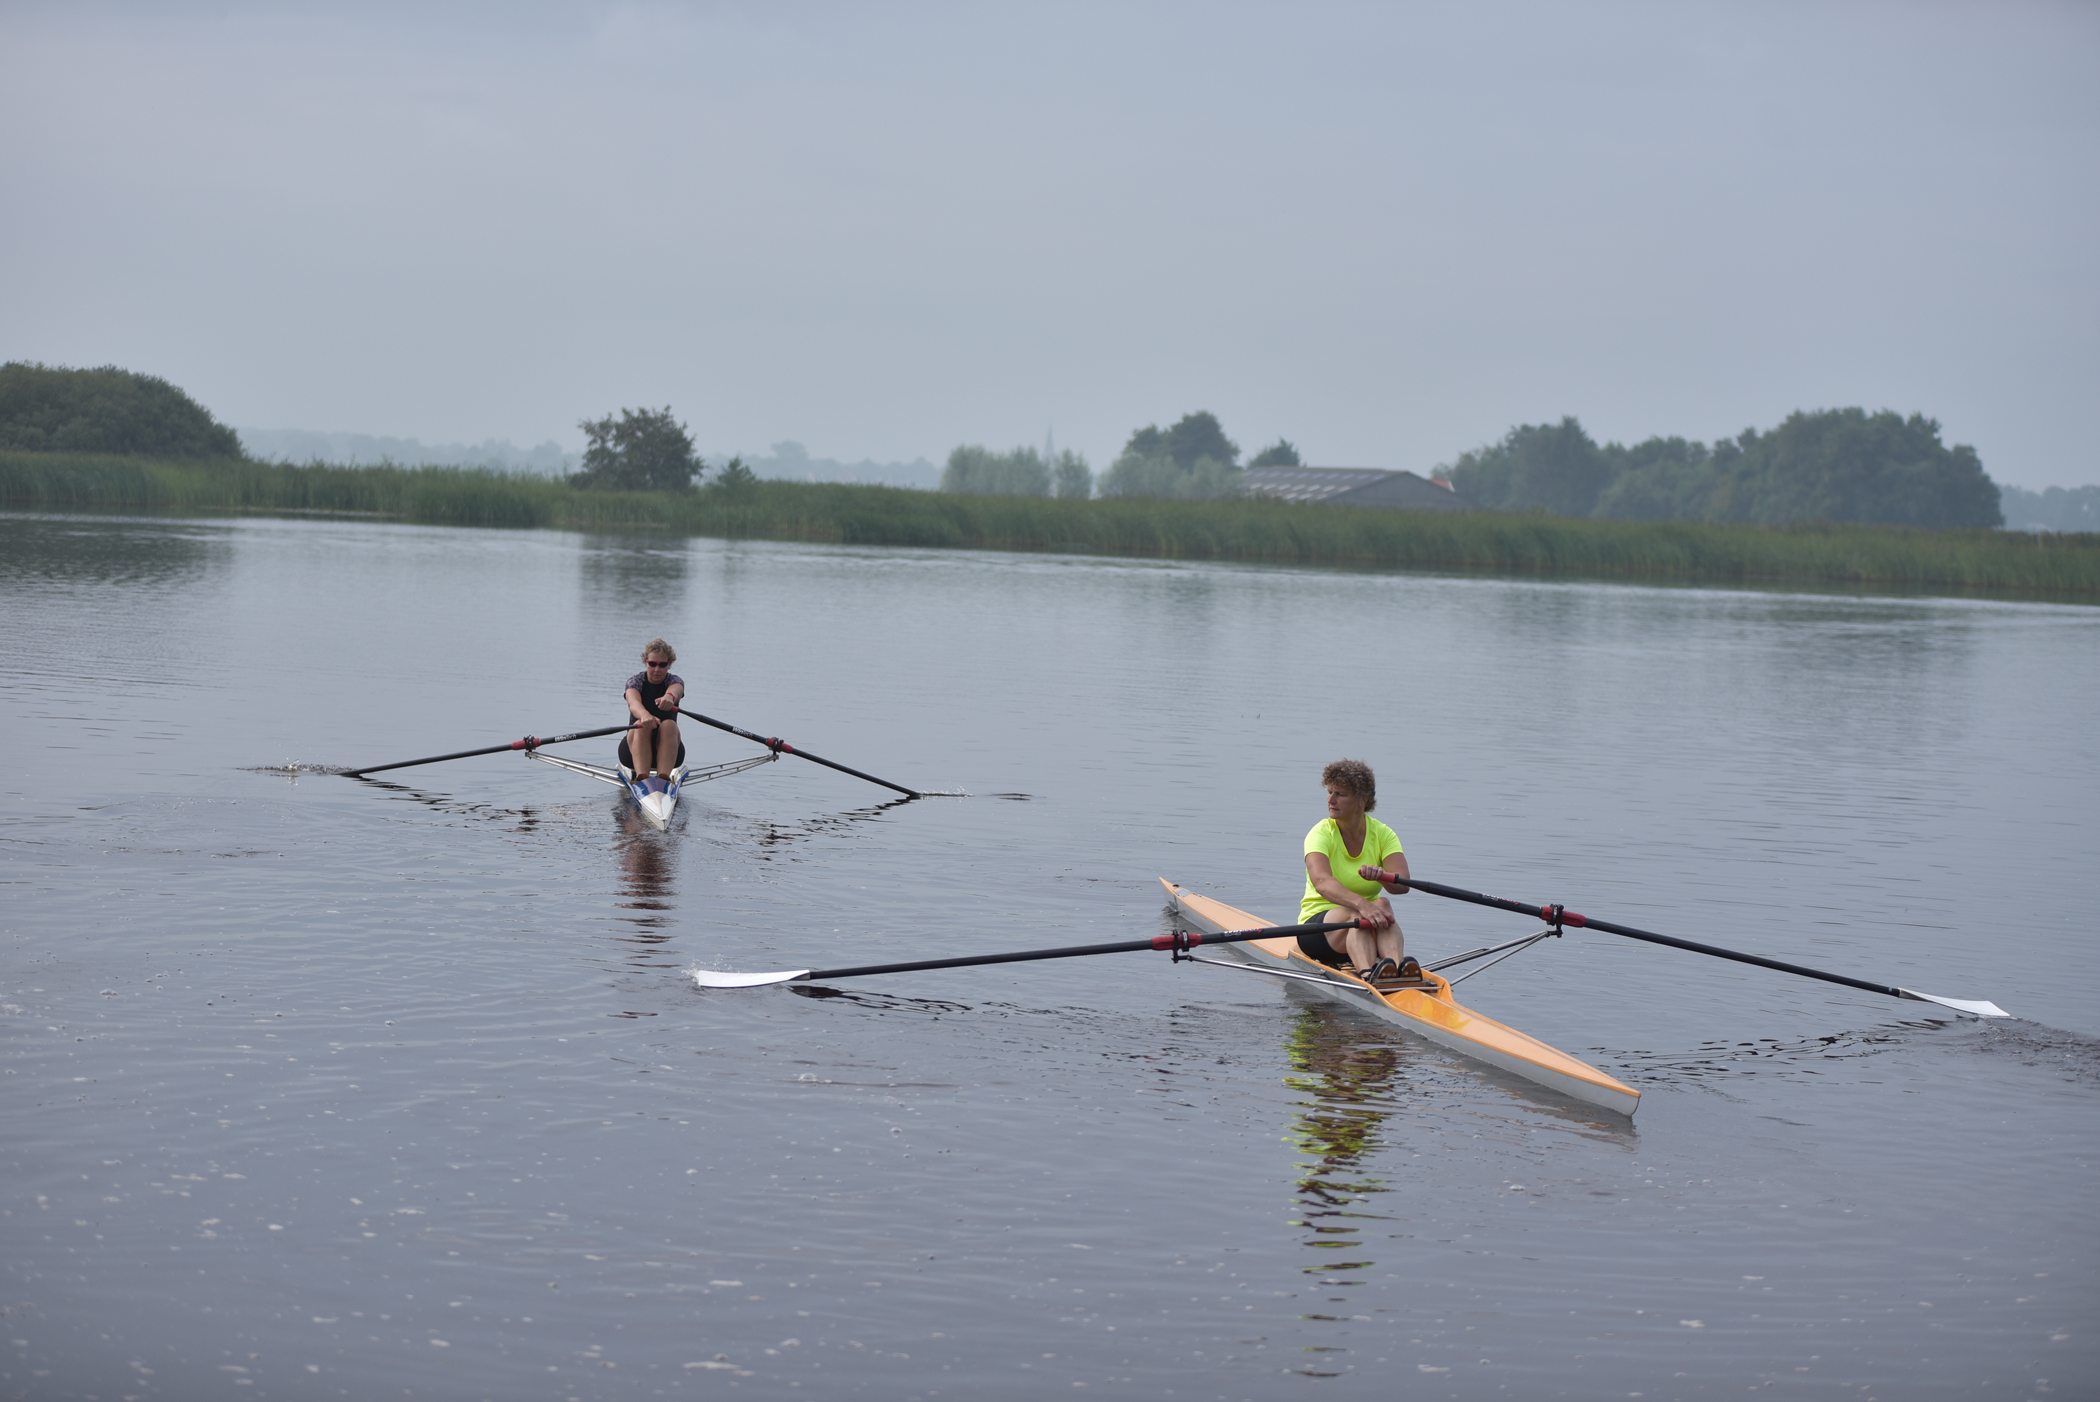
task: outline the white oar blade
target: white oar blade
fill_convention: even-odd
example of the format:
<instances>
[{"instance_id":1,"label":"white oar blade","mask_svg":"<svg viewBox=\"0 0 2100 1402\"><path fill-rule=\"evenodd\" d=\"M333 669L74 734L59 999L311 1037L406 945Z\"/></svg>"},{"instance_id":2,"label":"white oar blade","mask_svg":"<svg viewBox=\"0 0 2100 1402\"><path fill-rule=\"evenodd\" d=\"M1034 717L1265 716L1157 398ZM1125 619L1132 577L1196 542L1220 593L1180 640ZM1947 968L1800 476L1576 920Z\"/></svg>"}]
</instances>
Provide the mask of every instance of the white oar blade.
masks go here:
<instances>
[{"instance_id":1,"label":"white oar blade","mask_svg":"<svg viewBox=\"0 0 2100 1402\"><path fill-rule=\"evenodd\" d=\"M697 985L703 988L741 988L763 986L802 979L811 971L736 972L705 970L693 970L693 976Z\"/></svg>"},{"instance_id":2,"label":"white oar blade","mask_svg":"<svg viewBox=\"0 0 2100 1402\"><path fill-rule=\"evenodd\" d=\"M1934 1003L1980 1017L2008 1017L2012 1016L1991 1002L1952 999L1906 989L1899 988L1899 992L1906 998Z\"/></svg>"}]
</instances>

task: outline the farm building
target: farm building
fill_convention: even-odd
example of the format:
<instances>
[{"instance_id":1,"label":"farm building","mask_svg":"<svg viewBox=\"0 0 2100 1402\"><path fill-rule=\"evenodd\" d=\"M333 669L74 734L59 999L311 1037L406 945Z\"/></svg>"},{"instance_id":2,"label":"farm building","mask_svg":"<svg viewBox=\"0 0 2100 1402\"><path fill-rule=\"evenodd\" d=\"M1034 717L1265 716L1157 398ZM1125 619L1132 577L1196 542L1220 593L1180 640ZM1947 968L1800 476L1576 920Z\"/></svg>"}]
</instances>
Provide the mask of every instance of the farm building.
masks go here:
<instances>
[{"instance_id":1,"label":"farm building","mask_svg":"<svg viewBox=\"0 0 2100 1402\"><path fill-rule=\"evenodd\" d=\"M1242 483L1247 494L1268 496L1291 502L1440 511L1468 511L1474 509L1442 479L1427 479L1405 470L1285 466L1266 466L1246 469Z\"/></svg>"}]
</instances>

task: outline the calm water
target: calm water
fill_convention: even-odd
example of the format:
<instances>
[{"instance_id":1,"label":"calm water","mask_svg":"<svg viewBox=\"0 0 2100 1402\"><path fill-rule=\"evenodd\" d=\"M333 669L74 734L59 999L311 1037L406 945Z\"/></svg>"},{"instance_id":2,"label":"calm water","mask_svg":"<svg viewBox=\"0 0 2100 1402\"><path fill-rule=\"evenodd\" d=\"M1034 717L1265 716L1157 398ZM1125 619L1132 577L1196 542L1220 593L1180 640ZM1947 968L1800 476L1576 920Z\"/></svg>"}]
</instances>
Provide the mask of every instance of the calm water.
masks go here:
<instances>
[{"instance_id":1,"label":"calm water","mask_svg":"<svg viewBox=\"0 0 2100 1402\"><path fill-rule=\"evenodd\" d=\"M274 521L208 522L0 516L1 956L0 1396L38 1398L1178 1397L2072 1398L2100 1392L2100 985L2091 936L2100 847L2100 610L2028 604L1672 589ZM1998 1001L2019 1019L1995 1023L1578 931L1463 984L1466 1000L1641 1087L1637 1122L1584 1109L1264 980L1142 955L860 980L829 997L696 991L691 967L795 968L1132 937L1160 929L1162 874L1272 919L1291 915L1325 760L1367 758L1418 874L1885 982ZM652 632L676 641L699 709L912 786L974 795L912 802L792 759L692 791L670 833L642 831L616 792L510 754L357 780L269 767L367 764L618 722L617 686ZM1521 919L1414 896L1402 905L1412 949L1430 956L1528 932ZM694 761L744 757L747 743L691 728Z\"/></svg>"}]
</instances>

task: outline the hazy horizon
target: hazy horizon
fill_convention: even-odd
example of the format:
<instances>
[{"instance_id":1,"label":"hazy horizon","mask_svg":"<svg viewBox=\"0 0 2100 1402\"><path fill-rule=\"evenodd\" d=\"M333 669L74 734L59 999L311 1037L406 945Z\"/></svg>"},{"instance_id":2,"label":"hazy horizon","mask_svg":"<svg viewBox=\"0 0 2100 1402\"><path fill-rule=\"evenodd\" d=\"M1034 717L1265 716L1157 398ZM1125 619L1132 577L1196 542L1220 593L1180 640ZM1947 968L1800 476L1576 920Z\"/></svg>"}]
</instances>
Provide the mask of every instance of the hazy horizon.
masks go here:
<instances>
[{"instance_id":1,"label":"hazy horizon","mask_svg":"<svg viewBox=\"0 0 2100 1402\"><path fill-rule=\"evenodd\" d=\"M176 382L223 421L456 444L577 444L579 418L668 403L709 451L796 440L838 461L939 461L957 443L1040 444L1047 430L1103 468L1133 428L1208 408L1247 453L1286 436L1311 460L1423 471L1523 424L1577 416L1598 440L1730 436L1800 410L1852 406L1931 415L2001 483L2035 489L2100 481L2082 407L2100 373L2100 285L2089 249L2100 201L2100 8L2068 4L1213 6L482 5L15 4L0 13L0 162L20 216L0 236L0 359L128 367Z\"/></svg>"}]
</instances>

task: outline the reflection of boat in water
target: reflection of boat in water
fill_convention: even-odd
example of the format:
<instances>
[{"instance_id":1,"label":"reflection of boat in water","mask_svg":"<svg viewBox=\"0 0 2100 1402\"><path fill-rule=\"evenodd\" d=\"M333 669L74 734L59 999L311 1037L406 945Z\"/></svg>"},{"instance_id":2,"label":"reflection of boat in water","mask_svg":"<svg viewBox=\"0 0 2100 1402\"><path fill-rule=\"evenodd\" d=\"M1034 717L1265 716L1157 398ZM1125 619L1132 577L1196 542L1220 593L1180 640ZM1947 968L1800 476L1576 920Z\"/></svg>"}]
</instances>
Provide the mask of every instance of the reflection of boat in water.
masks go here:
<instances>
[{"instance_id":1,"label":"reflection of boat in water","mask_svg":"<svg viewBox=\"0 0 2100 1402\"><path fill-rule=\"evenodd\" d=\"M1312 1253L1300 1269L1318 1300L1307 1300L1302 1319L1346 1326L1366 1316L1348 1291L1364 1285L1378 1255L1391 1248L1393 1215L1376 1200L1405 1187L1379 1174L1382 1155L1393 1146L1385 1124L1410 1092L1402 1083L1408 1053L1387 1030L1344 1015L1338 1006L1322 1000L1298 1005L1283 1046L1291 1069L1283 1081L1295 1094L1290 1141L1297 1151L1293 1188L1298 1214L1289 1224L1305 1231L1304 1246ZM1289 1371L1308 1377L1337 1377L1348 1370L1319 1355L1346 1353L1354 1343L1344 1335L1308 1351L1316 1358Z\"/></svg>"},{"instance_id":2,"label":"reflection of boat in water","mask_svg":"<svg viewBox=\"0 0 2100 1402\"><path fill-rule=\"evenodd\" d=\"M618 850L620 873L611 938L633 948L624 956L631 965L673 967L659 957L674 938L672 914L676 897L675 867L683 844L668 838L657 824L646 820L635 806L623 804L613 810L620 835Z\"/></svg>"},{"instance_id":3,"label":"reflection of boat in water","mask_svg":"<svg viewBox=\"0 0 2100 1402\"><path fill-rule=\"evenodd\" d=\"M1310 985L1405 1028L1438 1045L1574 1097L1630 1117L1639 1105L1640 1092L1544 1043L1464 1007L1454 999L1447 979L1427 971L1420 987L1404 987L1382 992L1347 971L1329 968L1301 953L1293 936L1224 944L1223 950L1244 964ZM1191 929L1210 934L1265 927L1267 921L1162 880L1176 911Z\"/></svg>"},{"instance_id":4,"label":"reflection of boat in water","mask_svg":"<svg viewBox=\"0 0 2100 1402\"><path fill-rule=\"evenodd\" d=\"M1396 1047L1378 1042L1366 1043L1326 1016L1324 1008L1301 1007L1285 1046L1294 1073L1285 1083L1310 1097L1298 1107L1294 1120L1297 1147L1308 1157L1296 1186L1306 1219L1302 1224L1315 1234L1309 1245L1321 1250L1341 1250L1365 1245L1351 1219L1366 1215L1353 1205L1366 1195L1391 1191L1381 1181L1356 1178L1365 1158L1382 1145L1377 1131L1389 1114L1391 1092L1402 1062ZM1367 1267L1369 1262L1337 1259L1308 1268L1314 1272L1348 1271Z\"/></svg>"}]
</instances>

